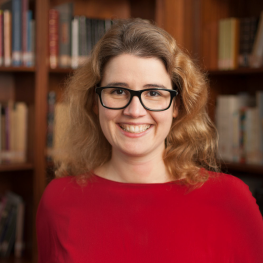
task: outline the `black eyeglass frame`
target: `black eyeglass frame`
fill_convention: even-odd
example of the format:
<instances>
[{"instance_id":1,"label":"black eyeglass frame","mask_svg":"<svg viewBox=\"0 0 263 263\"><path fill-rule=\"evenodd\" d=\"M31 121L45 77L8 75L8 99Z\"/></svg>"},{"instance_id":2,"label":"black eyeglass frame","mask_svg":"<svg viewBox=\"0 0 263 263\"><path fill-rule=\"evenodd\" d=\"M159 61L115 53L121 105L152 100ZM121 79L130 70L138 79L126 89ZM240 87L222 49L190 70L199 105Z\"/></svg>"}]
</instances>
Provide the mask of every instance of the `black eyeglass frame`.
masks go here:
<instances>
[{"instance_id":1,"label":"black eyeglass frame","mask_svg":"<svg viewBox=\"0 0 263 263\"><path fill-rule=\"evenodd\" d=\"M136 96L138 97L140 101L142 106L147 110L152 111L164 111L170 108L173 98L177 96L179 91L175 90L159 88L155 88L139 90L133 90L126 88L118 87L114 87L110 86L108 87L97 87L95 88L95 92L99 95L100 101L102 106L108 109L117 110L123 109L127 107L131 102L134 96ZM143 103L141 99L141 95L144 91L148 91L149 90L162 90L170 92L170 102L167 108L159 110L160 109L156 110L147 108ZM104 89L108 89L109 88L116 88L129 91L130 95L131 95L130 99L126 105L122 107L118 108L114 108L108 107L103 103L101 93Z\"/></svg>"}]
</instances>

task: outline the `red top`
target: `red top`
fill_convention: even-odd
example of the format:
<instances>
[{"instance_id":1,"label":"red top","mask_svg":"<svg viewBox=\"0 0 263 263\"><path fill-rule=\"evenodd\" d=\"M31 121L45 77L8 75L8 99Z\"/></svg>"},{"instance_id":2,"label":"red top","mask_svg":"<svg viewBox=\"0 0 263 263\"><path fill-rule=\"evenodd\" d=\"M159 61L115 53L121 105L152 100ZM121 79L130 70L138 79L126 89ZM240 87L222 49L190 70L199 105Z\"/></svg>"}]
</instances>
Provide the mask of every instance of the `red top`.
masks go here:
<instances>
[{"instance_id":1,"label":"red top","mask_svg":"<svg viewBox=\"0 0 263 263\"><path fill-rule=\"evenodd\" d=\"M53 180L47 187L40 203L37 215L37 230L39 254L39 263L139 263L168 262L191 263L233 263L263 263L263 221L257 205L248 188L242 181L230 175L219 174L211 178L199 188L193 189L173 183L149 184L120 183L108 180L94 175L86 186L79 186L73 177L67 177Z\"/></svg>"}]
</instances>

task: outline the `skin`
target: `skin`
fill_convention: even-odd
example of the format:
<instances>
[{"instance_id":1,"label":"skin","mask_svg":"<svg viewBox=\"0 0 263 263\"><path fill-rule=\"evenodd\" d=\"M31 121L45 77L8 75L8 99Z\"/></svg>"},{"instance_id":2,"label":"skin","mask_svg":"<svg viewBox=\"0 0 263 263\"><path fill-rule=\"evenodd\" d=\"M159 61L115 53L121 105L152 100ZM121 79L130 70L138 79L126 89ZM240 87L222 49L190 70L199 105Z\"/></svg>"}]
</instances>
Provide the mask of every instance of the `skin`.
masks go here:
<instances>
[{"instance_id":1,"label":"skin","mask_svg":"<svg viewBox=\"0 0 263 263\"><path fill-rule=\"evenodd\" d=\"M109 162L95 169L94 173L104 178L118 182L131 183L164 183L172 180L164 164L162 156L165 148L165 139L168 134L173 120L178 114L178 107L174 99L170 108L166 111L154 112L146 110L141 104L138 97L134 97L131 102L125 109L119 110L112 110L104 108L99 101L97 106L100 123L104 135L112 146L112 157ZM164 64L158 58L143 58L128 54L123 54L111 59L107 64L105 68L101 86L113 86L124 87L135 90L157 87L172 89L172 84L171 79L165 68ZM119 125L150 125L150 128L143 132L134 134L123 130Z\"/></svg>"}]
</instances>

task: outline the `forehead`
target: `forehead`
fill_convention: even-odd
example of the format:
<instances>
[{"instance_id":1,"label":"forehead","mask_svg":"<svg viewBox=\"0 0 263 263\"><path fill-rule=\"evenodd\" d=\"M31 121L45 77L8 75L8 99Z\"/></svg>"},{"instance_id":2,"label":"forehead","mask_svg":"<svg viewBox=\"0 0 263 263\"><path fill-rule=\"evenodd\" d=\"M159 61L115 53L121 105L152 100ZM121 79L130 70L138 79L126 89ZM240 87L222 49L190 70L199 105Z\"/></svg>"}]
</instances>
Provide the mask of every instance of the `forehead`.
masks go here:
<instances>
[{"instance_id":1,"label":"forehead","mask_svg":"<svg viewBox=\"0 0 263 263\"><path fill-rule=\"evenodd\" d=\"M171 85L171 79L163 63L160 59L153 57L148 58L140 57L134 55L128 54L123 54L113 58L109 60L104 69L102 80L102 85L107 85L112 82L123 82L132 85L144 85L157 82L158 84L167 85Z\"/></svg>"}]
</instances>

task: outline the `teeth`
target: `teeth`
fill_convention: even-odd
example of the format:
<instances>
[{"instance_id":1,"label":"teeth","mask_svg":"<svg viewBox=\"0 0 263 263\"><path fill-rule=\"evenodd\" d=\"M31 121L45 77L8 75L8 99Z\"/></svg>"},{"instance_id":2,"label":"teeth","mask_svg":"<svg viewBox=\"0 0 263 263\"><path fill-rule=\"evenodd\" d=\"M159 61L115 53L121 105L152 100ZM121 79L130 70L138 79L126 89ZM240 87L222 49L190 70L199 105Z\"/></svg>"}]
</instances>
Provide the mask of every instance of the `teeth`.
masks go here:
<instances>
[{"instance_id":1,"label":"teeth","mask_svg":"<svg viewBox=\"0 0 263 263\"><path fill-rule=\"evenodd\" d=\"M150 128L150 125L131 125L121 124L120 126L123 130L133 133L140 133L144 131L145 131Z\"/></svg>"}]
</instances>

